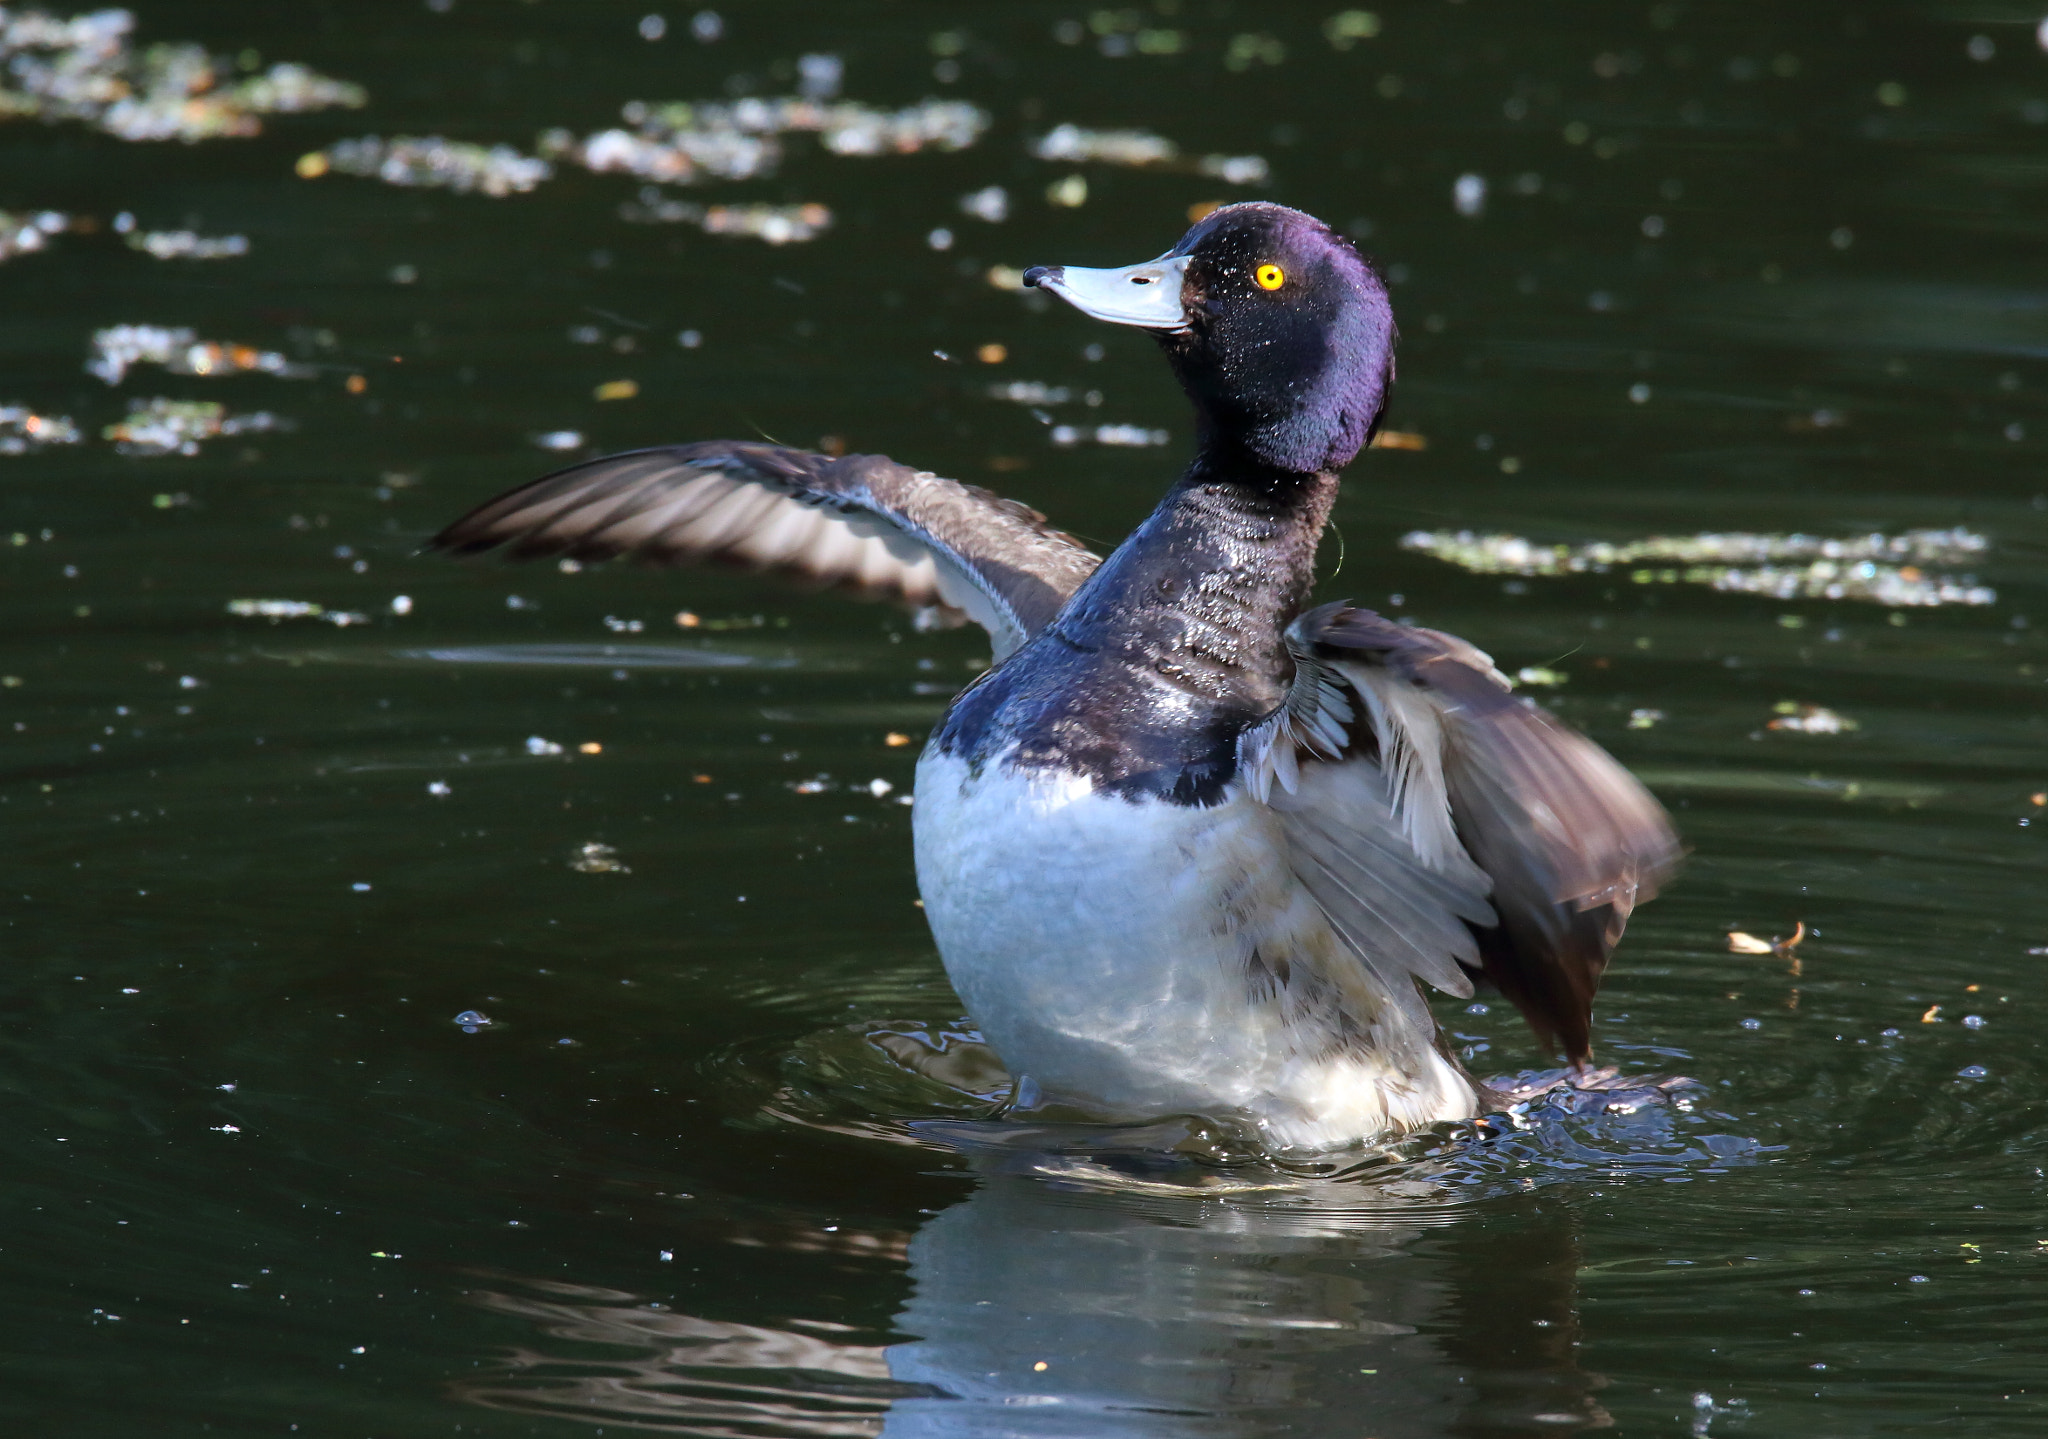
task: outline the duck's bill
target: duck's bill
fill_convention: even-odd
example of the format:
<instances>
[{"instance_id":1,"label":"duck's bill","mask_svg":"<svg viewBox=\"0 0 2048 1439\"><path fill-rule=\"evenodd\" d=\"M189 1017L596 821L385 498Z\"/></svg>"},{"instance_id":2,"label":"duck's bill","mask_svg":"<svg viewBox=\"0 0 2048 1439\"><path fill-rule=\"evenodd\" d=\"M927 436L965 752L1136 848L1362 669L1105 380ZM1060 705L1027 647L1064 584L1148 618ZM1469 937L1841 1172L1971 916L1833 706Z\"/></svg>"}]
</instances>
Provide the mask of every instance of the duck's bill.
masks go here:
<instances>
[{"instance_id":1,"label":"duck's bill","mask_svg":"<svg viewBox=\"0 0 2048 1439\"><path fill-rule=\"evenodd\" d=\"M1189 325L1182 298L1186 256L1167 256L1148 263L1117 269L1101 269L1072 266L1041 266L1025 271L1024 284L1052 292L1086 314L1102 321L1162 331L1181 331Z\"/></svg>"}]
</instances>

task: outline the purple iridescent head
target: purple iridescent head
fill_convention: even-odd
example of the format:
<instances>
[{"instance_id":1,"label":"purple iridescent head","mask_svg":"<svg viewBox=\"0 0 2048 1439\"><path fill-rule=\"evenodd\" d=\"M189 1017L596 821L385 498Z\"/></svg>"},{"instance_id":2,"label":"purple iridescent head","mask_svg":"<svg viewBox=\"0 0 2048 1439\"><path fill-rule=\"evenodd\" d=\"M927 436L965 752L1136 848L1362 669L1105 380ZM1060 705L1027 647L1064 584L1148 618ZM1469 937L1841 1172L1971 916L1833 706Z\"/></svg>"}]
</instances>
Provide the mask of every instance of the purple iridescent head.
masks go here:
<instances>
[{"instance_id":1,"label":"purple iridescent head","mask_svg":"<svg viewBox=\"0 0 2048 1439\"><path fill-rule=\"evenodd\" d=\"M1395 329L1385 285L1349 241L1310 215L1280 205L1252 202L1222 207L1200 221L1158 261L1112 270L1041 266L1026 273L1024 282L1049 290L1096 318L1153 330L1197 410L1202 444L1211 451L1238 452L1262 464L1300 473L1337 471L1370 439L1392 379Z\"/></svg>"}]
</instances>

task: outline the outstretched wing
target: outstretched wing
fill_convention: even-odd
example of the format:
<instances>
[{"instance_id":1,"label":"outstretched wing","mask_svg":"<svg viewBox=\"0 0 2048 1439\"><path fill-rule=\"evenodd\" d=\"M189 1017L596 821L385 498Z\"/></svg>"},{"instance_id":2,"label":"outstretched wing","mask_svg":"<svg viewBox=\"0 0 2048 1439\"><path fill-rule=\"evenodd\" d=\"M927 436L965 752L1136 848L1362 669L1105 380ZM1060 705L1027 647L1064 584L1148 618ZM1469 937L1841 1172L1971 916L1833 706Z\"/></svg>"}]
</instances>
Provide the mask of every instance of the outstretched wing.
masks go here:
<instances>
[{"instance_id":1,"label":"outstretched wing","mask_svg":"<svg viewBox=\"0 0 2048 1439\"><path fill-rule=\"evenodd\" d=\"M1634 905L1651 898L1681 857L1678 840L1659 803L1603 749L1512 691L1484 654L1452 636L1405 626L1339 603L1302 614L1286 634L1298 672L1287 705L1242 740L1240 754L1247 783L1281 815L1294 869L1356 953L1402 1001L1414 992L1409 975L1461 996L1472 992L1468 971L1481 972L1517 1005L1539 1037L1578 1061L1590 1054L1590 1003Z\"/></svg>"},{"instance_id":2,"label":"outstretched wing","mask_svg":"<svg viewBox=\"0 0 2048 1439\"><path fill-rule=\"evenodd\" d=\"M463 554L504 546L513 558L564 556L591 560L627 556L670 565L720 562L790 573L816 584L843 587L918 607L939 605L988 629L1000 660L1047 624L1101 559L1023 504L874 455L837 457L765 444L718 441L630 452L586 462L510 491L468 513L435 536L430 546Z\"/></svg>"}]
</instances>

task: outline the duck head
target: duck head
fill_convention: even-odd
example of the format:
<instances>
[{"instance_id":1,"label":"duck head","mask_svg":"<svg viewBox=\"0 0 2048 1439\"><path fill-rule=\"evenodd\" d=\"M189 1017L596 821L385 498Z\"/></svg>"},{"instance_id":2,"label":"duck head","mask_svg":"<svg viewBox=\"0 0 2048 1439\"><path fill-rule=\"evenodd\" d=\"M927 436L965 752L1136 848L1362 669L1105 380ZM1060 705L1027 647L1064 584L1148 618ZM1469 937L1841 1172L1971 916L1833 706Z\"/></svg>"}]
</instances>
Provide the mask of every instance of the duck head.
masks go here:
<instances>
[{"instance_id":1,"label":"duck head","mask_svg":"<svg viewBox=\"0 0 2048 1439\"><path fill-rule=\"evenodd\" d=\"M1202 447L1209 452L1239 453L1258 463L1296 473L1335 472L1366 444L1379 417L1392 376L1395 329L1385 284L1349 241L1312 216L1277 204L1250 202L1221 207L1193 226L1169 252L1150 262L1118 269L1047 266L1026 271L1023 283L1052 292L1094 318L1153 331L1196 409Z\"/></svg>"}]
</instances>

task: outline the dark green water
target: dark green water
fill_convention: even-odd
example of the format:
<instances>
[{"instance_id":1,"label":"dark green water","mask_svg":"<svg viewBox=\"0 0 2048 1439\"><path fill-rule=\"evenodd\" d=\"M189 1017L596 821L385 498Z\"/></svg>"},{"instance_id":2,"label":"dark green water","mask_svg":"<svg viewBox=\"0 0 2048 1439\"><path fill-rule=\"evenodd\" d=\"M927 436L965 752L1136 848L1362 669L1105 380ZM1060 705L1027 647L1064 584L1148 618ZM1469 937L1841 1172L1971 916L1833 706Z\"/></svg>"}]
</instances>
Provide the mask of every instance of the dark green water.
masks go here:
<instances>
[{"instance_id":1,"label":"dark green water","mask_svg":"<svg viewBox=\"0 0 2048 1439\"><path fill-rule=\"evenodd\" d=\"M1387 3L1379 36L1334 49L1317 11L1183 0L1098 27L1180 32L1179 53L1106 55L1084 11L1034 4L732 4L718 43L635 34L645 5L457 2L454 7L157 3L140 35L300 61L368 88L367 108L271 118L258 139L126 144L76 123L0 125L0 206L100 219L0 266L0 399L75 418L85 443L0 459L7 603L0 1172L0 1410L10 1434L105 1435L1503 1434L1611 1425L1624 1435L2028 1434L2048 1420L2043 831L2048 527L2048 62L2020 5ZM915 743L986 653L976 631L920 636L898 615L733 574L526 570L417 557L422 538L476 501L560 462L529 437L574 428L593 449L725 435L843 442L1004 489L1105 545L1139 519L1186 452L1183 405L1147 341L991 287L991 264L1134 262L1166 248L1193 202L1266 194L1351 227L1391 271L1405 335L1392 423L1429 441L1354 466L1324 594L1407 614L1568 678L1549 701L1646 775L1693 848L1683 877L1635 920L1604 991L1596 1037L1608 1062L1695 1077L1715 1112L1383 1178L1231 1193L1110 1182L1073 1162L911 1127L987 1107L895 1070L862 1035L959 1017L914 901L906 808ZM831 206L829 233L785 248L619 218L641 182L567 166L534 193L498 199L292 173L296 157L351 135L438 134L530 148L542 128L601 129L626 101L788 93L802 52L842 54L847 96L882 106L957 95L993 117L966 151L850 159L795 136L776 175L675 195ZM1588 576L1475 576L1396 545L1407 530L1499 530L1566 543L1721 530L1841 536L1963 525L1990 541L1969 570L1996 603L1899 609ZM95 329L167 324L304 358L312 378L85 375ZM1189 152L1265 155L1269 184L1032 159L1024 144L1058 122L1155 130ZM195 457L120 456L97 433L155 394L286 416L295 429L214 439ZM1007 379L1070 387L1053 420L1165 428L1165 449L1056 448L1028 407L986 397ZM1545 1063L1499 1002L1444 1010L1483 1073ZM146 228L248 236L246 258L158 262L107 231L122 210ZM1781 701L1828 706L1859 726L1832 736L1766 729ZM363 613L361 626L231 616L254 597ZM1782 934L1811 927L1796 959L1728 953L1727 930ZM962 216L958 196L1007 186L1007 223ZM1458 214L1453 183L1487 177L1484 215ZM1045 188L1075 173L1087 203L1052 207ZM586 844L625 868L572 869Z\"/></svg>"}]
</instances>

